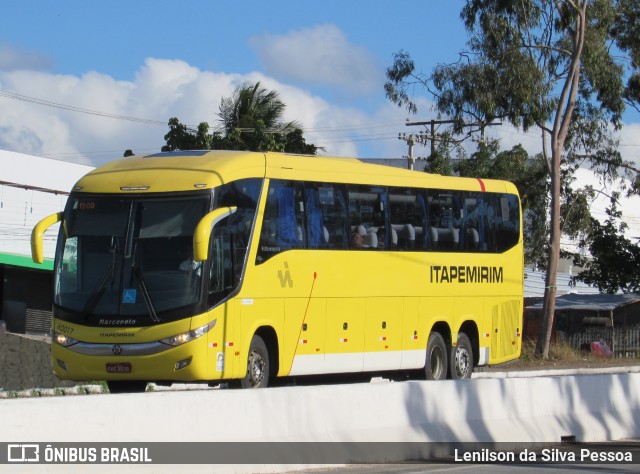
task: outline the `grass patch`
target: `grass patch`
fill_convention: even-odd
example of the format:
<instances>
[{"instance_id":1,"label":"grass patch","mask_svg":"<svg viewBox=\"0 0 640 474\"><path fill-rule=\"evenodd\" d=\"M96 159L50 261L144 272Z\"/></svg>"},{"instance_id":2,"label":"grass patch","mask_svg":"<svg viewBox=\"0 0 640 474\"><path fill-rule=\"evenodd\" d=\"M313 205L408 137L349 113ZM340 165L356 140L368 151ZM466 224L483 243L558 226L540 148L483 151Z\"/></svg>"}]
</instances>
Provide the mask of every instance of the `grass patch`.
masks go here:
<instances>
[{"instance_id":1,"label":"grass patch","mask_svg":"<svg viewBox=\"0 0 640 474\"><path fill-rule=\"evenodd\" d=\"M543 359L536 357L535 352L536 341L531 339L523 339L522 346L521 357L517 360L509 364L509 368L522 369L569 368L590 368L620 366L639 365L640 361L639 357L620 359L599 357L592 353L571 346L568 342L560 340L553 340L550 345L549 355L549 359Z\"/></svg>"}]
</instances>

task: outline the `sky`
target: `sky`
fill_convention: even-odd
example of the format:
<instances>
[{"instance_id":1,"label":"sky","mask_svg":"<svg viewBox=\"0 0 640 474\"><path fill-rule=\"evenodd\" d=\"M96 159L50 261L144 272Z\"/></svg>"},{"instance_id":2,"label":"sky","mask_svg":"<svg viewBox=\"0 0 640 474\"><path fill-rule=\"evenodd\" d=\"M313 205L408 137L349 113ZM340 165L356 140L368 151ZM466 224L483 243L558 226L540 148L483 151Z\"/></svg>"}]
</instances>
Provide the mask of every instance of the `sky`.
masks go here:
<instances>
[{"instance_id":1,"label":"sky","mask_svg":"<svg viewBox=\"0 0 640 474\"><path fill-rule=\"evenodd\" d=\"M231 95L237 85L259 81L268 89L277 90L286 106L285 119L301 121L308 142L325 148L325 155L392 158L407 154L407 144L397 139L399 132L418 131L405 125L408 113L387 101L384 93L385 69L392 64L394 52L409 50L419 66L429 69L438 62L449 62L465 44L464 28L458 18L462 1L408 1L386 2L325 0L304 2L287 0L230 2L194 0L184 2L135 0L106 2L71 0L51 1L23 0L4 4L0 28L0 149L88 164L98 165L120 156L128 147L138 153L157 152L163 144L169 118L175 116L183 123L194 126L205 120L215 126L220 99ZM411 119L434 117L425 98L424 113Z\"/></svg>"},{"instance_id":2,"label":"sky","mask_svg":"<svg viewBox=\"0 0 640 474\"><path fill-rule=\"evenodd\" d=\"M215 127L220 99L230 96L238 85L260 81L266 89L277 90L286 106L285 119L302 123L307 141L324 148L327 155L367 158L399 158L407 154L407 143L398 139L398 133L418 133L420 128L406 126L406 120L429 120L437 117L425 92L417 89L418 115L410 115L384 97L385 71L398 51L409 51L420 71L429 72L438 64L454 62L466 45L467 36L459 16L464 0L399 0L392 2L364 0L291 1L287 0L229 2L210 0L115 0L108 2L80 0L25 0L4 3L0 20L0 149L96 166L121 156L126 148L138 154L156 152L162 147L170 116L194 127L203 120ZM541 147L538 132L523 134L505 125L489 129L489 134L501 138L503 149L522 143L528 150ZM640 148L640 123L628 123L622 140L625 154L636 154ZM416 155L427 156L427 148L418 147Z\"/></svg>"}]
</instances>

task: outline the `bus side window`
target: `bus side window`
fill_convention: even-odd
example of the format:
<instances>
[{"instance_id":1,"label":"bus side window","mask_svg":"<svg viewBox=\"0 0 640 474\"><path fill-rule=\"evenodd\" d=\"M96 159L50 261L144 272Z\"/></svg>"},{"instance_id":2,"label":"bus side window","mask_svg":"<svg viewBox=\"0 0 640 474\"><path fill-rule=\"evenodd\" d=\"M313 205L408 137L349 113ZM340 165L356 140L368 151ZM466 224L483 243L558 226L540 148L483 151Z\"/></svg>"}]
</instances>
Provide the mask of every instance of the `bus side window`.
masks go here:
<instances>
[{"instance_id":1,"label":"bus side window","mask_svg":"<svg viewBox=\"0 0 640 474\"><path fill-rule=\"evenodd\" d=\"M272 180L270 184L264 213L257 259L258 264L264 261L280 252L295 248L304 248L306 232L304 218L304 205L302 189L302 184L289 181Z\"/></svg>"},{"instance_id":2,"label":"bus side window","mask_svg":"<svg viewBox=\"0 0 640 474\"><path fill-rule=\"evenodd\" d=\"M464 206L464 215L463 222L465 241L464 250L471 252L487 252L487 245L485 239L485 229L486 225L485 218L486 211L485 210L488 193L483 193L473 192L466 195Z\"/></svg>"},{"instance_id":3,"label":"bus side window","mask_svg":"<svg viewBox=\"0 0 640 474\"><path fill-rule=\"evenodd\" d=\"M448 191L432 190L428 192L428 212L430 249L438 251L456 251L459 249L461 212L459 202L459 197L456 192Z\"/></svg>"},{"instance_id":4,"label":"bus side window","mask_svg":"<svg viewBox=\"0 0 640 474\"><path fill-rule=\"evenodd\" d=\"M516 245L519 239L519 204L516 196L512 195L503 194L499 196L500 204L500 218L497 223L497 231L498 235L497 248L498 252L503 252Z\"/></svg>"},{"instance_id":5,"label":"bus side window","mask_svg":"<svg viewBox=\"0 0 640 474\"><path fill-rule=\"evenodd\" d=\"M321 248L341 249L346 248L348 237L347 208L342 185L323 183L305 183L305 204L308 248L314 249Z\"/></svg>"},{"instance_id":6,"label":"bus side window","mask_svg":"<svg viewBox=\"0 0 640 474\"><path fill-rule=\"evenodd\" d=\"M238 286L248 250L250 235L255 218L262 180L257 178L248 178L228 183L220 187L217 196L215 208L233 206L237 208L236 212L224 220L219 226L224 226L231 236L233 268L234 286Z\"/></svg>"},{"instance_id":7,"label":"bus side window","mask_svg":"<svg viewBox=\"0 0 640 474\"><path fill-rule=\"evenodd\" d=\"M390 221L392 233L392 249L403 250L420 250L424 248L424 234L426 215L426 207L424 198L419 190L414 189L396 188L390 188L389 193L389 201Z\"/></svg>"},{"instance_id":8,"label":"bus side window","mask_svg":"<svg viewBox=\"0 0 640 474\"><path fill-rule=\"evenodd\" d=\"M484 240L487 252L491 252L493 253L497 251L497 234L496 230L497 208L497 200L494 194L489 194L485 199L484 231Z\"/></svg>"},{"instance_id":9,"label":"bus side window","mask_svg":"<svg viewBox=\"0 0 640 474\"><path fill-rule=\"evenodd\" d=\"M460 201L461 205L460 234L460 251L474 252L478 251L480 238L478 231L477 215L479 199L476 197L476 193L462 193Z\"/></svg>"},{"instance_id":10,"label":"bus side window","mask_svg":"<svg viewBox=\"0 0 640 474\"><path fill-rule=\"evenodd\" d=\"M365 247L383 249L387 248L387 237L391 243L391 237L387 231L386 218L386 189L379 187L362 186L352 185L348 187L349 205L349 211L350 231L351 235L360 234Z\"/></svg>"},{"instance_id":11,"label":"bus side window","mask_svg":"<svg viewBox=\"0 0 640 474\"><path fill-rule=\"evenodd\" d=\"M329 241L329 234L327 229L323 222L323 210L320 201L318 187L310 184L305 185L305 203L307 235L308 248L314 249L327 247Z\"/></svg>"}]
</instances>

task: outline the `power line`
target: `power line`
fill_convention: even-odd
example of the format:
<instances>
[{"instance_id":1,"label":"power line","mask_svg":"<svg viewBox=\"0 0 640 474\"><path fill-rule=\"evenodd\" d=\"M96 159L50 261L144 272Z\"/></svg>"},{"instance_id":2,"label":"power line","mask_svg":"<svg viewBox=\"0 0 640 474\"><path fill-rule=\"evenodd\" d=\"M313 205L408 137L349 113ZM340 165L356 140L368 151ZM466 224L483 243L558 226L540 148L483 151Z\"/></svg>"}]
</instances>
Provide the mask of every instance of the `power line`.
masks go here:
<instances>
[{"instance_id":1,"label":"power line","mask_svg":"<svg viewBox=\"0 0 640 474\"><path fill-rule=\"evenodd\" d=\"M119 120L123 120L137 123L160 126L167 126L167 122L150 119L110 113L63 104L3 90L0 90L0 96L13 100L80 113ZM361 124L357 126L331 127L317 127L304 129L305 134L309 135L322 134L329 134L347 132L356 132L360 130L369 130L379 128L397 128L397 123L379 123ZM386 133L374 134L363 136L358 134L338 137L330 137L324 138L320 135L312 140L328 143L343 143L351 141L358 142L370 141L391 140L395 139L395 134ZM454 123L450 120L431 120L422 122L409 122L405 125L426 125L431 124L432 130L432 149L435 138L433 131L433 124ZM507 127L500 127L504 133L533 137L530 133L518 132L511 130ZM472 124L480 127L483 133L485 126L503 124L497 123L493 124ZM620 147L639 147L640 144L619 144ZM189 129L197 126L185 124Z\"/></svg>"},{"instance_id":2,"label":"power line","mask_svg":"<svg viewBox=\"0 0 640 474\"><path fill-rule=\"evenodd\" d=\"M167 122L129 116L109 113L62 104L46 100L23 95L6 91L0 91L0 96L14 100L65 110L97 116L146 124L166 126Z\"/></svg>"}]
</instances>

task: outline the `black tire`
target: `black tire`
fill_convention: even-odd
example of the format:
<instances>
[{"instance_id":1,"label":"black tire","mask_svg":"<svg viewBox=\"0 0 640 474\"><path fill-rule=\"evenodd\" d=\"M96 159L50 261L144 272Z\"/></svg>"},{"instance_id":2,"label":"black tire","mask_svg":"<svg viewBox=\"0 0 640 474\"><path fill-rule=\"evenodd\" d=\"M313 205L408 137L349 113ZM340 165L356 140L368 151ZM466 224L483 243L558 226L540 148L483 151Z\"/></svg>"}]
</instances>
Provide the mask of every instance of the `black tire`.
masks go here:
<instances>
[{"instance_id":1,"label":"black tire","mask_svg":"<svg viewBox=\"0 0 640 474\"><path fill-rule=\"evenodd\" d=\"M425 367L425 376L427 380L444 380L447 376L447 347L443 338L440 333L432 332L429 337L427 345Z\"/></svg>"},{"instance_id":2,"label":"black tire","mask_svg":"<svg viewBox=\"0 0 640 474\"><path fill-rule=\"evenodd\" d=\"M146 391L147 381L107 381L107 385L110 393L112 394L123 393L141 393Z\"/></svg>"},{"instance_id":3,"label":"black tire","mask_svg":"<svg viewBox=\"0 0 640 474\"><path fill-rule=\"evenodd\" d=\"M449 373L451 379L470 379L473 371L473 350L469 339L465 333L460 332L458 334L457 345L451 347Z\"/></svg>"},{"instance_id":4,"label":"black tire","mask_svg":"<svg viewBox=\"0 0 640 474\"><path fill-rule=\"evenodd\" d=\"M269 385L270 371L269 354L266 345L260 336L254 335L250 345L247 364L247 372L244 378L240 382L242 388L264 388Z\"/></svg>"}]
</instances>

